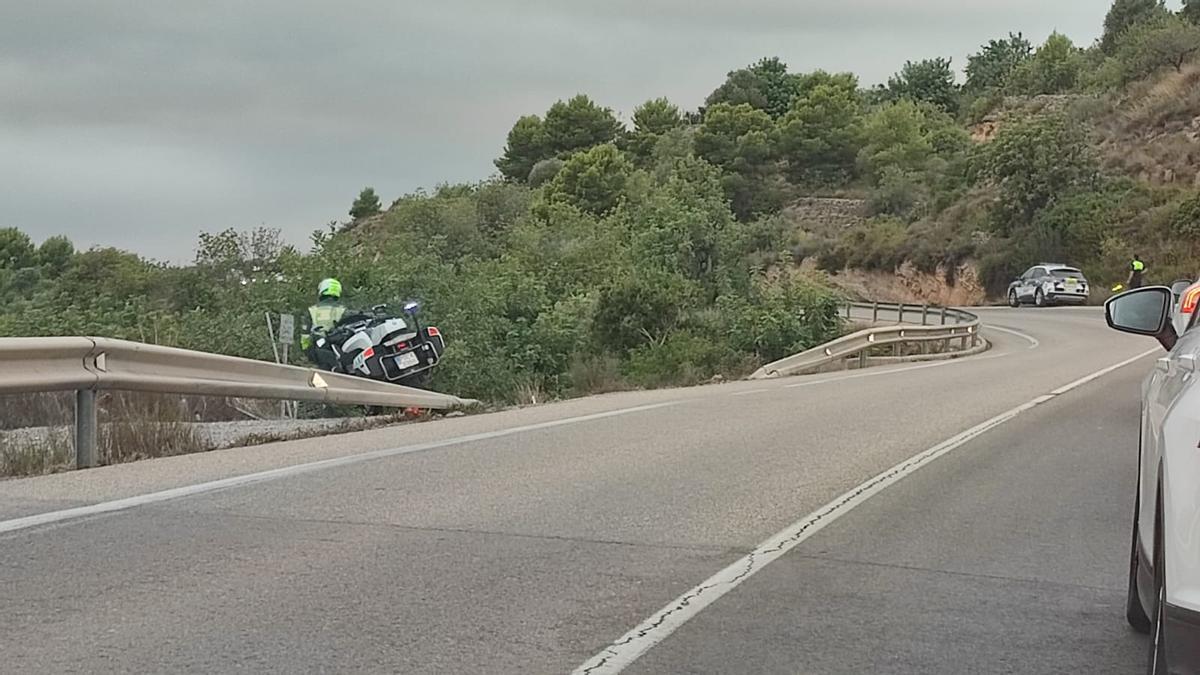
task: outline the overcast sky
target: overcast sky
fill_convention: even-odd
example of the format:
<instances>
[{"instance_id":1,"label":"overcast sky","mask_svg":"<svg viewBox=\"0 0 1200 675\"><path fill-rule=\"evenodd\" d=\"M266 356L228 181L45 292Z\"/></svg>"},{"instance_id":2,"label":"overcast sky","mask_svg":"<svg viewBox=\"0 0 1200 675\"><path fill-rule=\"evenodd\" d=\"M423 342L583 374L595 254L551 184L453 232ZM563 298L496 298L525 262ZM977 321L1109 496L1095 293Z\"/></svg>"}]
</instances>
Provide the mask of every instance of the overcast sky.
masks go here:
<instances>
[{"instance_id":1,"label":"overcast sky","mask_svg":"<svg viewBox=\"0 0 1200 675\"><path fill-rule=\"evenodd\" d=\"M1108 0L422 0L311 2L303 0L106 2L47 0L0 0L0 226L19 226L38 240L65 233L80 246L114 245L162 259L189 260L199 231L269 225L297 243L329 220L342 219L360 188L372 184L387 202L406 192L443 181L474 181L490 176L510 125L520 114L541 113L554 101L583 91L626 118L637 103L661 95L692 109L734 69L767 55L778 55L794 70L856 71L867 85L883 80L906 60L951 55L957 68L986 40L1019 30L1038 42L1057 29L1085 46L1097 37Z\"/></svg>"}]
</instances>

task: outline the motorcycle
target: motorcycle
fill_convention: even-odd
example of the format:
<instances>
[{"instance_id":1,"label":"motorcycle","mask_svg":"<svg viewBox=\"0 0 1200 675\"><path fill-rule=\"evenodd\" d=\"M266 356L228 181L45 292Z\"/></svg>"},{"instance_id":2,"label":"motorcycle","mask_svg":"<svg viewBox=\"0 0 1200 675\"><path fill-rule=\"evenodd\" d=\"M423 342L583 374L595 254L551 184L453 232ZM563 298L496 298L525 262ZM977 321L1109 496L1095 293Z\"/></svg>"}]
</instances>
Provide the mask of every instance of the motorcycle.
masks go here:
<instances>
[{"instance_id":1,"label":"motorcycle","mask_svg":"<svg viewBox=\"0 0 1200 675\"><path fill-rule=\"evenodd\" d=\"M386 305L377 305L368 313L358 313L345 315L335 328L325 333L319 330L314 331L314 346L320 358L315 359L320 366L332 371L408 386L422 387L427 384L432 370L440 361L445 349L445 338L436 326L423 327L417 317L420 305L415 301L410 301L403 306L403 317L389 315Z\"/></svg>"}]
</instances>

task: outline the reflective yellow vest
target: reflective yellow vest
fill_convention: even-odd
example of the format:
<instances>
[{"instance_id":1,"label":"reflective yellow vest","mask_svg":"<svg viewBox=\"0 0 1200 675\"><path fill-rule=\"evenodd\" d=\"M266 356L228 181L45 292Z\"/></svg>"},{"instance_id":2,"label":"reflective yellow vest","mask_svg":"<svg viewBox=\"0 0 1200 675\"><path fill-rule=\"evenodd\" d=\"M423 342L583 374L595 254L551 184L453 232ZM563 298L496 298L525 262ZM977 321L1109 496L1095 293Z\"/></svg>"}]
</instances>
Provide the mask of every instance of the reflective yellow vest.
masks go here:
<instances>
[{"instance_id":1,"label":"reflective yellow vest","mask_svg":"<svg viewBox=\"0 0 1200 675\"><path fill-rule=\"evenodd\" d=\"M1144 272L1145 268L1145 264L1139 260L1133 260L1131 264L1131 270L1134 272Z\"/></svg>"},{"instance_id":2,"label":"reflective yellow vest","mask_svg":"<svg viewBox=\"0 0 1200 675\"><path fill-rule=\"evenodd\" d=\"M330 331L335 327L346 311L345 307L339 304L319 304L308 307L310 319L310 330L316 328L320 328L326 331Z\"/></svg>"},{"instance_id":3,"label":"reflective yellow vest","mask_svg":"<svg viewBox=\"0 0 1200 675\"><path fill-rule=\"evenodd\" d=\"M313 346L312 329L320 328L327 332L334 328L347 310L343 305L330 303L325 304L319 304L308 307L310 322L309 328L300 337L301 348L307 352Z\"/></svg>"}]
</instances>

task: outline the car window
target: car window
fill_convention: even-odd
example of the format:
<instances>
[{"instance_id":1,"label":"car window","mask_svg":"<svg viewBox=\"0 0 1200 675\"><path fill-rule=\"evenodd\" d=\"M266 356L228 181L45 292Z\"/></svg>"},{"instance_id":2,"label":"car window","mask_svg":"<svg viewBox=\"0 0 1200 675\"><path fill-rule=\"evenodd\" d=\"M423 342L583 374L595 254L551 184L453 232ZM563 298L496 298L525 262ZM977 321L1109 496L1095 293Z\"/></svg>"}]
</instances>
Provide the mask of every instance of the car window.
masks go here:
<instances>
[{"instance_id":1,"label":"car window","mask_svg":"<svg viewBox=\"0 0 1200 675\"><path fill-rule=\"evenodd\" d=\"M1049 275L1044 268L1039 267L1034 269L1034 275L1033 273L1034 278L1043 278Z\"/></svg>"},{"instance_id":2,"label":"car window","mask_svg":"<svg viewBox=\"0 0 1200 675\"><path fill-rule=\"evenodd\" d=\"M1078 269L1062 267L1064 268L1055 268L1050 271L1050 276L1058 278L1074 278L1078 279L1083 277L1082 272Z\"/></svg>"}]
</instances>

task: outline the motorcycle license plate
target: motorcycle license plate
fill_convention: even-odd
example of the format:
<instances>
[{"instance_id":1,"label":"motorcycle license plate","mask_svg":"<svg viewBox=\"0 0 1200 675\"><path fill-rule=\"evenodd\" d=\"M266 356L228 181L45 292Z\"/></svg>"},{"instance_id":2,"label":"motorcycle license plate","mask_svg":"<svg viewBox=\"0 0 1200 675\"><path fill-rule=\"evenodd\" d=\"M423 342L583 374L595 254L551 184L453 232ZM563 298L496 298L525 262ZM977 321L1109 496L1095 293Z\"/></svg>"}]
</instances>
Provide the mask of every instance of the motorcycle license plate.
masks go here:
<instances>
[{"instance_id":1,"label":"motorcycle license plate","mask_svg":"<svg viewBox=\"0 0 1200 675\"><path fill-rule=\"evenodd\" d=\"M408 353L402 354L396 357L396 363L399 368L404 369L419 365L419 357L414 353Z\"/></svg>"}]
</instances>

